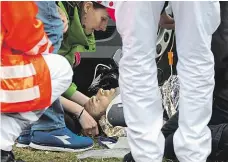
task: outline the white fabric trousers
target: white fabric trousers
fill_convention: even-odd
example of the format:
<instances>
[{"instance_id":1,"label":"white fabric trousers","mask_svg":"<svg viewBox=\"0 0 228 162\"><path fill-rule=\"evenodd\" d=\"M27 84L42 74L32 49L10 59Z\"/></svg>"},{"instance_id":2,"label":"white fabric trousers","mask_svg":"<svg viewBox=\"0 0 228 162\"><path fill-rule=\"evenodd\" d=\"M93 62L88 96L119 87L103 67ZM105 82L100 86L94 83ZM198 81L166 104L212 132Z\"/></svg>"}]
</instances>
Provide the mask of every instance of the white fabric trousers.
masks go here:
<instances>
[{"instance_id":1,"label":"white fabric trousers","mask_svg":"<svg viewBox=\"0 0 228 162\"><path fill-rule=\"evenodd\" d=\"M160 92L158 87L157 74L157 69L155 60L156 50L156 42L158 26L160 15L164 2L138 1L127 1L123 2L116 2L116 19L117 29L122 38L123 48L123 55L120 61L119 69L120 75L119 81L121 94L123 102L125 119L128 126L128 139L132 154L136 162L161 162L164 150L164 138L161 132L161 128L163 123L163 111ZM205 162L211 151L211 133L207 125L210 119L212 111L212 96L214 85L214 58L210 49L211 45L211 36L218 26L220 22L220 11L219 2L199 1L189 1L175 2L170 2L174 13L178 61L177 68L180 82L179 119L179 127L174 136L174 146L175 152L180 162Z\"/></svg>"},{"instance_id":2,"label":"white fabric trousers","mask_svg":"<svg viewBox=\"0 0 228 162\"><path fill-rule=\"evenodd\" d=\"M11 113L5 114L1 113L0 115L1 119L0 132L1 132L0 137L0 149L3 150L7 151L11 151L15 141L20 134L23 129L30 124L38 120L39 118L45 110L44 108L43 110L23 113ZM63 93L67 90L70 85L72 81L73 72L71 67L68 61L63 57L59 55L55 54L50 54L46 55L43 55L44 58L49 68L51 77L52 91L51 101L52 103Z\"/></svg>"}]
</instances>

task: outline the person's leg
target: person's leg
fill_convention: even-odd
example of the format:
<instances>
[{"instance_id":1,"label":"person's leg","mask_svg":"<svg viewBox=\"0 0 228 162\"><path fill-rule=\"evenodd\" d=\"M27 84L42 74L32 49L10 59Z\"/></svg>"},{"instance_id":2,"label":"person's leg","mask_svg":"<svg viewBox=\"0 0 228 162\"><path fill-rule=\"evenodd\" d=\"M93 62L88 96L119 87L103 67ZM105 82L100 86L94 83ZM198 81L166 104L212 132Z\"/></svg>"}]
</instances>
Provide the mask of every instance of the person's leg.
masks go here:
<instances>
[{"instance_id":1,"label":"person's leg","mask_svg":"<svg viewBox=\"0 0 228 162\"><path fill-rule=\"evenodd\" d=\"M158 86L156 62L155 63L156 45L156 40L160 13L164 5L164 2L154 2L124 1L122 2L117 2L115 9L117 29L122 38L123 46L123 55L120 61L119 68L120 75L119 82L121 95L123 103L125 120L128 127L128 141L135 161L140 162L147 162L151 161L156 162L161 162L162 160L164 148L164 137L161 132L161 128L163 123L163 111L160 92Z\"/></svg>"},{"instance_id":2,"label":"person's leg","mask_svg":"<svg viewBox=\"0 0 228 162\"><path fill-rule=\"evenodd\" d=\"M228 68L227 70L228 64L228 45L227 47L228 41L228 2L226 1L220 1L221 17L221 24L213 35L212 37L212 41L211 48L214 55L215 61L215 81L214 98L214 102L215 106L213 110L212 118L211 119L210 124L214 125L224 123L228 123Z\"/></svg>"},{"instance_id":3,"label":"person's leg","mask_svg":"<svg viewBox=\"0 0 228 162\"><path fill-rule=\"evenodd\" d=\"M209 125L210 131L211 129L212 137L212 151L209 157L209 159L218 160L227 160L228 158L227 152L228 150L228 123L222 123L224 124L214 125Z\"/></svg>"},{"instance_id":4,"label":"person's leg","mask_svg":"<svg viewBox=\"0 0 228 162\"><path fill-rule=\"evenodd\" d=\"M12 150L12 146L14 145L14 141L15 141L19 134L23 129L24 128L31 123L37 120L45 110L41 110L41 111L30 112L24 113L17 113L1 114L1 123L0 127L1 133L1 141L0 146L1 150L10 151Z\"/></svg>"},{"instance_id":5,"label":"person's leg","mask_svg":"<svg viewBox=\"0 0 228 162\"><path fill-rule=\"evenodd\" d=\"M210 160L224 160L228 159L227 151L228 151L228 128L227 124L228 122L225 117L224 119L224 114L218 113L217 112L214 116L214 110L216 110L218 105L221 102L215 101L213 103L213 112L210 123L215 123L213 124L209 124L209 127L212 133L212 149L211 153L209 157ZM173 145L173 137L174 133L178 127L178 113L177 113L168 120L164 126L163 125L162 131L165 137L165 149L164 156L166 159L170 159L175 160L176 158ZM227 104L223 103L223 107L224 105L226 107ZM219 108L223 109L225 108L221 107Z\"/></svg>"},{"instance_id":6,"label":"person's leg","mask_svg":"<svg viewBox=\"0 0 228 162\"><path fill-rule=\"evenodd\" d=\"M14 156L12 152L12 146L13 146L15 141L23 129L27 127L30 124L38 119L45 110L41 110L41 111L28 112L24 113L16 113L4 114L0 114L1 122L0 128L1 134L0 132L0 137L1 143L0 141L1 157L1 161L4 162L16 161L14 160Z\"/></svg>"},{"instance_id":7,"label":"person's leg","mask_svg":"<svg viewBox=\"0 0 228 162\"><path fill-rule=\"evenodd\" d=\"M39 11L37 17L39 19L44 23L44 27L45 31L46 32L48 37L51 41L55 50L51 53L57 54L59 49L60 48L63 37L63 23L61 19L60 20L60 15L55 1L37 1L35 2L38 7ZM58 98L44 113L38 121L34 123L33 127L32 125L32 130L47 130L54 129L63 128L65 127L64 116L64 110Z\"/></svg>"},{"instance_id":8,"label":"person's leg","mask_svg":"<svg viewBox=\"0 0 228 162\"><path fill-rule=\"evenodd\" d=\"M173 136L175 131L177 130L178 126L178 120L179 112L178 112L172 116L163 126L161 130L163 134L165 137L165 147L164 156L167 160L168 159L176 160L176 157L173 146ZM132 154L131 153L127 154L124 158L124 162L131 162L132 156ZM134 162L133 160L132 162Z\"/></svg>"},{"instance_id":9,"label":"person's leg","mask_svg":"<svg viewBox=\"0 0 228 162\"><path fill-rule=\"evenodd\" d=\"M209 125L209 127L212 133L212 150L209 159L220 160L224 160L228 158L227 154L224 153L227 151L228 151L228 142L227 138L228 134L228 126L227 122L221 122L219 119L218 122L215 118L214 122L218 123L215 125ZM177 158L176 157L173 146L173 137L174 133L178 127L178 113L177 113L169 119L165 125L163 125L162 131L165 137L165 149L164 156L166 159L170 159L174 160ZM214 102L213 106L213 110L214 110L216 105Z\"/></svg>"},{"instance_id":10,"label":"person's leg","mask_svg":"<svg viewBox=\"0 0 228 162\"><path fill-rule=\"evenodd\" d=\"M56 129L64 128L66 125L65 126L64 116L64 112L62 104L61 104L59 99L53 102L53 103L44 113L38 121L33 124L32 129L31 127L32 132L35 131L50 131Z\"/></svg>"},{"instance_id":11,"label":"person's leg","mask_svg":"<svg viewBox=\"0 0 228 162\"><path fill-rule=\"evenodd\" d=\"M228 130L228 88L227 84L228 78L228 72L227 68L228 62L228 45L227 47L228 41L228 1L220 1L221 17L221 24L213 35L212 40L211 48L214 55L215 61L215 87L214 94L213 111L209 127L212 131L212 136L213 140L212 145L212 152L209 158L219 160L227 160L228 158Z\"/></svg>"},{"instance_id":12,"label":"person's leg","mask_svg":"<svg viewBox=\"0 0 228 162\"><path fill-rule=\"evenodd\" d=\"M31 141L31 137L35 134L32 133L35 131L49 131L58 129L62 129L66 127L64 119L64 111L59 99L56 99L52 104L43 114L39 119L39 120L35 122L31 125L28 125L22 132L18 139L17 147L28 147Z\"/></svg>"},{"instance_id":13,"label":"person's leg","mask_svg":"<svg viewBox=\"0 0 228 162\"><path fill-rule=\"evenodd\" d=\"M179 113L177 110L177 113L172 116L163 126L161 130L165 137L165 146L164 157L167 159L172 159L172 160L176 159L176 157L173 146L173 137L174 133L178 128L178 121Z\"/></svg>"},{"instance_id":14,"label":"person's leg","mask_svg":"<svg viewBox=\"0 0 228 162\"><path fill-rule=\"evenodd\" d=\"M228 153L227 155L228 147L228 123L222 123L224 124L214 125L209 125L210 131L211 129L212 139L212 150L210 155L208 158L208 160L227 160L228 158ZM168 159L176 160L176 155L174 151L173 143L173 139L174 133L170 134L166 137L165 146L165 151L164 156L167 160Z\"/></svg>"},{"instance_id":15,"label":"person's leg","mask_svg":"<svg viewBox=\"0 0 228 162\"><path fill-rule=\"evenodd\" d=\"M54 48L53 54L57 54L58 51L61 45L61 44L63 37L63 23L61 19L60 20L60 15L56 4L55 1L37 1L35 2L38 7L39 12L38 10L37 18L41 20L44 24L44 29ZM34 130L46 130L63 128L65 127L64 116L64 111L61 104L60 103L58 98L44 113L37 122L36 122L32 125L30 125L24 129L21 135L18 139L18 142L17 147L26 147L30 144L31 136L31 129Z\"/></svg>"},{"instance_id":16,"label":"person's leg","mask_svg":"<svg viewBox=\"0 0 228 162\"><path fill-rule=\"evenodd\" d=\"M174 135L174 150L180 162L205 162L211 151L211 133L207 125L211 117L212 111L212 97L214 86L214 60L213 55L210 49L211 47L211 38L213 33L220 23L220 13L219 2L211 2L193 1L191 2L172 2L172 7L174 15L175 23L176 36L178 59L177 69L179 77L180 85L179 114L179 127Z\"/></svg>"},{"instance_id":17,"label":"person's leg","mask_svg":"<svg viewBox=\"0 0 228 162\"><path fill-rule=\"evenodd\" d=\"M166 138L171 134L173 134L178 128L178 122L179 112L177 111L178 112L174 114L163 126L161 130L165 137Z\"/></svg>"},{"instance_id":18,"label":"person's leg","mask_svg":"<svg viewBox=\"0 0 228 162\"><path fill-rule=\"evenodd\" d=\"M92 148L93 146L93 141L91 138L78 136L72 132L64 126L63 128L57 128L60 126L56 125L57 129L52 129L55 127L51 127L51 130L49 124L48 127L42 126L47 129L44 130L46 131L33 130L31 136L31 143L28 145L33 148L43 150L58 151L62 151L75 152L87 150ZM56 55L52 55L52 57L48 57L48 56L44 57L47 62L51 62L49 64L50 68L54 67L52 74L55 75L55 71L57 72L61 70L61 68L63 72L65 64L61 65L60 61L58 60L64 56ZM55 87L60 87L65 85L63 84L59 84L54 86ZM65 126L65 122L63 117L62 119L57 119L62 121ZM56 107L57 106L61 104L55 105L56 101L52 106ZM67 62L68 66L70 66L69 62ZM51 60L55 61L53 62L49 61ZM52 91L55 91L54 87ZM64 57L65 61L68 61L65 59ZM45 121L43 124L45 125ZM49 70L52 71L52 69Z\"/></svg>"},{"instance_id":19,"label":"person's leg","mask_svg":"<svg viewBox=\"0 0 228 162\"><path fill-rule=\"evenodd\" d=\"M228 159L226 152L228 148L228 141L226 140L228 135L228 126L224 127L228 122L228 117L227 113L228 109L227 107L228 103L227 91L226 80L227 80L226 75L226 71L228 52L227 41L228 43L228 33L226 29L228 29L228 18L227 20L228 12L228 2L224 1L225 2L220 2L221 14L221 24L213 35L212 38L211 48L215 58L215 86L214 95L213 110L211 119L209 125L209 127L212 132L212 150L211 154L209 158L217 160ZM172 140L173 135L171 135L169 130L167 124L163 126L165 134L169 134L169 135L166 139L165 158L175 158L175 154L173 148L173 138Z\"/></svg>"},{"instance_id":20,"label":"person's leg","mask_svg":"<svg viewBox=\"0 0 228 162\"><path fill-rule=\"evenodd\" d=\"M39 119L39 118L45 110L44 108L43 110L31 112L19 113L13 113L5 114L1 113L1 121L0 132L1 130L0 137L0 149L3 151L9 152L9 154L16 139L24 128L25 128L30 124L34 122ZM68 62L64 57L56 55L50 54L46 55L42 55L45 60L48 66L50 72L52 91L51 99L51 103L52 103L69 87L72 80L73 73L71 68ZM5 157L1 157L2 160ZM6 155L8 154L3 154Z\"/></svg>"}]
</instances>

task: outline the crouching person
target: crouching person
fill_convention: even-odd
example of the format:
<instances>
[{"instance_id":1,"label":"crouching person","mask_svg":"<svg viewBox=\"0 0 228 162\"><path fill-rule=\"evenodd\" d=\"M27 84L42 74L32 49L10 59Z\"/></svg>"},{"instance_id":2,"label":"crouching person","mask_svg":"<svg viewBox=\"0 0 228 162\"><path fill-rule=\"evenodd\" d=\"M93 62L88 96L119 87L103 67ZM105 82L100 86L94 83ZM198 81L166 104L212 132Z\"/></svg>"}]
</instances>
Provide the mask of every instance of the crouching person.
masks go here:
<instances>
[{"instance_id":1,"label":"crouching person","mask_svg":"<svg viewBox=\"0 0 228 162\"><path fill-rule=\"evenodd\" d=\"M25 127L39 119L42 114L61 94L67 90L71 83L73 74L72 70L67 60L63 57L59 55L54 55L50 54L53 48L44 31L42 22L36 18L38 11L38 9L34 2L13 2L8 1L4 2L1 2L2 9L1 14L1 63L0 61L1 67L0 71L1 73L1 87L0 91L1 95L0 102L1 100L1 114L0 138L1 160L3 162L8 162L15 161L12 151L12 147L15 141Z\"/></svg>"}]
</instances>

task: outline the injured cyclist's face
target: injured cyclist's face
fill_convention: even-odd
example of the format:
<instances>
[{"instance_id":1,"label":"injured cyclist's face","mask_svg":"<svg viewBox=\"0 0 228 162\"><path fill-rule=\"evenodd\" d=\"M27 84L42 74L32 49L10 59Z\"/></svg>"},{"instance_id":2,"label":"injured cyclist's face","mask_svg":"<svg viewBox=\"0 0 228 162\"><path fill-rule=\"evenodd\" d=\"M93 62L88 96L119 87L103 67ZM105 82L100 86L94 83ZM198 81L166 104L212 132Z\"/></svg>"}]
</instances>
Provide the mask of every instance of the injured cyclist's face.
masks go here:
<instances>
[{"instance_id":1,"label":"injured cyclist's face","mask_svg":"<svg viewBox=\"0 0 228 162\"><path fill-rule=\"evenodd\" d=\"M99 90L96 95L96 96L91 97L91 98L85 105L85 107L86 111L96 119L98 119L103 115L104 115L108 106L115 96L115 89L107 90L99 89Z\"/></svg>"}]
</instances>

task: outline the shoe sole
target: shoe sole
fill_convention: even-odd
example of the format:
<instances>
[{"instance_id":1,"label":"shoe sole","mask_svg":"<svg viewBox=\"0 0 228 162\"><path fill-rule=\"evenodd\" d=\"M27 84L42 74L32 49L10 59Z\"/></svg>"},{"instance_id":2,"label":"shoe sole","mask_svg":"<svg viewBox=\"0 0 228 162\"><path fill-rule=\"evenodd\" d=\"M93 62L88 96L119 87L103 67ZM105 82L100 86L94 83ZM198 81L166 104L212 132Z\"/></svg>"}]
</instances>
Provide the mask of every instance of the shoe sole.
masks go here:
<instances>
[{"instance_id":1,"label":"shoe sole","mask_svg":"<svg viewBox=\"0 0 228 162\"><path fill-rule=\"evenodd\" d=\"M45 146L35 144L31 142L29 146L32 148L40 150L52 151L63 152L81 152L89 150L93 148L93 144L91 147L80 149L63 148L61 147Z\"/></svg>"},{"instance_id":2,"label":"shoe sole","mask_svg":"<svg viewBox=\"0 0 228 162\"><path fill-rule=\"evenodd\" d=\"M24 148L29 147L29 145L18 143L17 142L16 147L20 148Z\"/></svg>"}]
</instances>

